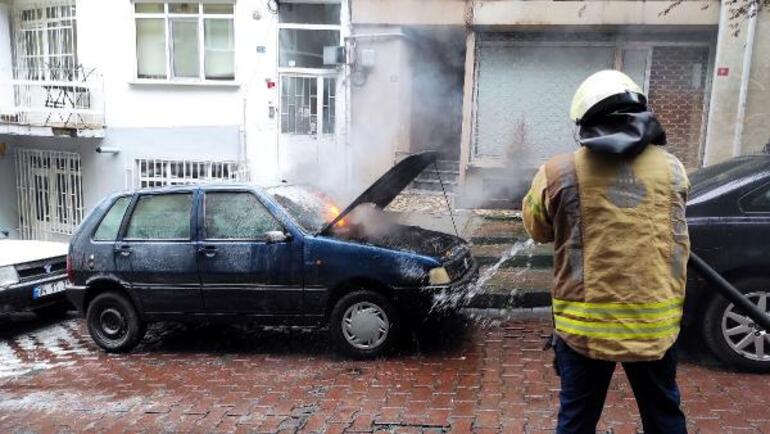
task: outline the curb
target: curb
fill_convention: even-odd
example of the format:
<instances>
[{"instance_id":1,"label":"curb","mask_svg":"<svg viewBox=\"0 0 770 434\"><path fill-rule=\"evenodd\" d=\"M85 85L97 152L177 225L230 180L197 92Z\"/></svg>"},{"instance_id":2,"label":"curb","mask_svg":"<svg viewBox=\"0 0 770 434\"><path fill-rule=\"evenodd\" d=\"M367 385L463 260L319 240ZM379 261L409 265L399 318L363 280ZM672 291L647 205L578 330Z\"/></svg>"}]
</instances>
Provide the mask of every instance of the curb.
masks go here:
<instances>
[{"instance_id":1,"label":"curb","mask_svg":"<svg viewBox=\"0 0 770 434\"><path fill-rule=\"evenodd\" d=\"M517 255L504 262L500 267L504 269L509 268L521 268L544 269L553 267L553 255L544 255ZM495 264L500 258L491 256L478 256L474 258L479 266L487 266Z\"/></svg>"},{"instance_id":2,"label":"curb","mask_svg":"<svg viewBox=\"0 0 770 434\"><path fill-rule=\"evenodd\" d=\"M504 293L502 292L495 292L479 293L472 299L467 307L472 308L487 309L535 308L546 307L551 306L551 300L550 291L546 290L535 291L519 289L512 289Z\"/></svg>"}]
</instances>

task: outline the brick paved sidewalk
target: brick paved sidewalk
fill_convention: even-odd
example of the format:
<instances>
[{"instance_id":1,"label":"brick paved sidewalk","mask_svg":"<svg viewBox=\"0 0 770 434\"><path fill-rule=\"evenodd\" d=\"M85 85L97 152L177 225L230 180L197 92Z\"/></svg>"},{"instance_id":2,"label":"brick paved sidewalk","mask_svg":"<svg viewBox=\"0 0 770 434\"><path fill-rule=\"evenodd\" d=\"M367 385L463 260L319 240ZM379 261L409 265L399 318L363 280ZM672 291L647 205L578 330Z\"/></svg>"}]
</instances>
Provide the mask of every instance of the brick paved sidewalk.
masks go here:
<instances>
[{"instance_id":1,"label":"brick paved sidewalk","mask_svg":"<svg viewBox=\"0 0 770 434\"><path fill-rule=\"evenodd\" d=\"M386 360L368 362L344 360L328 350L324 335L318 332L270 330L219 325L201 326L171 326L163 331L153 330L139 350L129 355L111 356L96 350L79 319L69 319L59 323L42 323L28 319L0 325L0 432L329 432L431 432L552 432L557 405L558 382L551 369L551 353L541 351L544 336L550 332L549 322L539 319L510 319L447 325L436 334L423 336L417 344ZM680 382L691 432L770 432L768 376L732 373L686 360L680 367ZM640 423L630 389L620 369L612 384L601 428L616 433L636 432Z\"/></svg>"}]
</instances>

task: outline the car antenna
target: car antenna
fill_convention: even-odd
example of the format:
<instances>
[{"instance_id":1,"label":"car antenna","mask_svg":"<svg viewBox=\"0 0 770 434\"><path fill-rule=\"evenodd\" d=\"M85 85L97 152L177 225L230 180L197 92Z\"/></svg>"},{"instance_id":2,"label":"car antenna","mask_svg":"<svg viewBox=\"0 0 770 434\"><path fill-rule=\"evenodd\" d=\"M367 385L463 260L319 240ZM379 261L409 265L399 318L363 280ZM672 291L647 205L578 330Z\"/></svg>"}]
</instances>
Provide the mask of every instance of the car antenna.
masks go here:
<instances>
[{"instance_id":1,"label":"car antenna","mask_svg":"<svg viewBox=\"0 0 770 434\"><path fill-rule=\"evenodd\" d=\"M437 165L437 160L434 160L433 163L436 174L440 184L445 201L448 208L449 213L456 236L460 238L459 232L457 228L453 213L452 207L451 207L447 193Z\"/></svg>"}]
</instances>

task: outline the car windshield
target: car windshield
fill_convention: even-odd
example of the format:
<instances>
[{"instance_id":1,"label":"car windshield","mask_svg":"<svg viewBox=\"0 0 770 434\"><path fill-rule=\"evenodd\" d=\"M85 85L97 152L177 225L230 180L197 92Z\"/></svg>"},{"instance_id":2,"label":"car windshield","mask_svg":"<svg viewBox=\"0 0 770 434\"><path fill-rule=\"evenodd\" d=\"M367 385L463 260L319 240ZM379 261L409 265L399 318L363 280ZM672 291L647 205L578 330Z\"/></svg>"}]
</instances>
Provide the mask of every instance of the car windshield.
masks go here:
<instances>
[{"instance_id":1,"label":"car windshield","mask_svg":"<svg viewBox=\"0 0 770 434\"><path fill-rule=\"evenodd\" d=\"M309 233L316 233L320 231L333 219L340 213L340 209L334 203L332 199L323 193L306 187L298 186L278 186L266 189L267 193L288 212L305 231Z\"/></svg>"},{"instance_id":2,"label":"car windshield","mask_svg":"<svg viewBox=\"0 0 770 434\"><path fill-rule=\"evenodd\" d=\"M695 171L690 176L692 187L690 194L691 198L697 197L706 193L724 186L730 183L740 182L744 178L750 175L755 175L765 172L768 162L767 158L757 157L739 157Z\"/></svg>"}]
</instances>

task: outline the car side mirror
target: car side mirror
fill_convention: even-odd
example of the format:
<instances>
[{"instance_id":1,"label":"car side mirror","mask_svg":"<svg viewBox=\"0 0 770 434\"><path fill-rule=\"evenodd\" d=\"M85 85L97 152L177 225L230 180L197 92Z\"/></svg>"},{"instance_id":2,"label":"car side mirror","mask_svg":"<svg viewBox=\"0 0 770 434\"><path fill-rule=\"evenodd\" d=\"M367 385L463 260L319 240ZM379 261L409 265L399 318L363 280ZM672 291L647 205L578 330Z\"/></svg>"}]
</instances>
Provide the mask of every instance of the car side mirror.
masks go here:
<instances>
[{"instance_id":1,"label":"car side mirror","mask_svg":"<svg viewBox=\"0 0 770 434\"><path fill-rule=\"evenodd\" d=\"M266 241L270 244L286 242L291 240L291 234L280 231L268 231L264 233Z\"/></svg>"}]
</instances>

